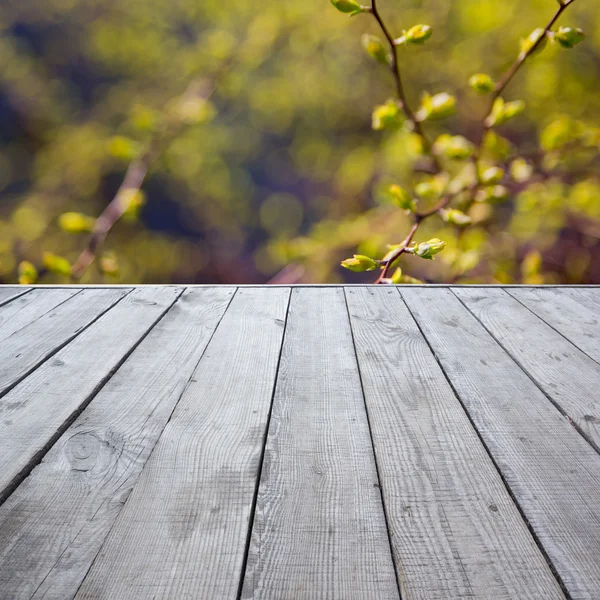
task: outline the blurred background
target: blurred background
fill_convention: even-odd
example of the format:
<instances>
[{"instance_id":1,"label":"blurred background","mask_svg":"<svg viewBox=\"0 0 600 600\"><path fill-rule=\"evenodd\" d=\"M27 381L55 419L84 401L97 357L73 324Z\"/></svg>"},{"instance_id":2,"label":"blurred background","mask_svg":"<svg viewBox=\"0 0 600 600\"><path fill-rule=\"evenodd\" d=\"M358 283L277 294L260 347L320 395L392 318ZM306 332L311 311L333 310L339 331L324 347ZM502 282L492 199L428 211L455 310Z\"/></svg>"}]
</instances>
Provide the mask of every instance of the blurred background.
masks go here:
<instances>
[{"instance_id":1,"label":"blurred background","mask_svg":"<svg viewBox=\"0 0 600 600\"><path fill-rule=\"evenodd\" d=\"M214 89L210 99L173 136L163 136L135 205L112 229L103 247L102 260L85 273L82 282L175 283L351 282L372 281L373 275L343 271L338 262L355 252L382 255L387 245L404 239L411 218L377 199L383 182L410 183L418 144L406 132L384 133L371 130L371 109L394 94L390 75L364 53L359 40L363 32L378 33L369 17L346 18L324 0L4 0L0 6L0 284L18 281L17 266L23 259L39 266L45 252L75 260L90 235L58 219L69 211L97 217L114 196L130 163L149 146L176 99L191 88ZM479 206L475 224L460 235L436 218L428 219L420 236L445 238L449 245L433 262L403 257L405 272L428 281L564 283L600 283L600 185L597 156L575 151L551 159L550 173L500 206ZM417 23L429 23L435 32L426 45L401 49L402 70L409 99L416 106L422 91L456 93L458 113L444 122L425 126L432 138L446 131L476 140L488 102L467 87L468 76L482 71L498 78L518 56L520 38L545 25L556 9L556 0L380 0L381 10L395 34ZM551 45L525 65L503 97L527 101L526 112L500 129L507 141L534 157L544 131L558 118L563 127L600 127L600 11L593 0L576 0L559 23L585 29L587 40L570 51ZM69 282L69 276L49 272L40 282Z\"/></svg>"}]
</instances>

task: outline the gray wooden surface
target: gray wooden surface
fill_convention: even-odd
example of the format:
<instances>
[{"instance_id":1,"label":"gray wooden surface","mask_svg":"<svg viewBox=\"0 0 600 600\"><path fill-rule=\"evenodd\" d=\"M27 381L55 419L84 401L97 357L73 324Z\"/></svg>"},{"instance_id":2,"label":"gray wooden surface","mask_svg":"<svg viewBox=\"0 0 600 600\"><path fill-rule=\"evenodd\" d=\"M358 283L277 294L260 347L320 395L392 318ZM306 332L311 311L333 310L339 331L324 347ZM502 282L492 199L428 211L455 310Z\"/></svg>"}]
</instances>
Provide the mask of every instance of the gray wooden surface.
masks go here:
<instances>
[{"instance_id":1,"label":"gray wooden surface","mask_svg":"<svg viewBox=\"0 0 600 600\"><path fill-rule=\"evenodd\" d=\"M240 287L116 286L92 288L0 288L0 600L83 600L453 600L600 600L600 287L532 287L356 286Z\"/></svg>"}]
</instances>

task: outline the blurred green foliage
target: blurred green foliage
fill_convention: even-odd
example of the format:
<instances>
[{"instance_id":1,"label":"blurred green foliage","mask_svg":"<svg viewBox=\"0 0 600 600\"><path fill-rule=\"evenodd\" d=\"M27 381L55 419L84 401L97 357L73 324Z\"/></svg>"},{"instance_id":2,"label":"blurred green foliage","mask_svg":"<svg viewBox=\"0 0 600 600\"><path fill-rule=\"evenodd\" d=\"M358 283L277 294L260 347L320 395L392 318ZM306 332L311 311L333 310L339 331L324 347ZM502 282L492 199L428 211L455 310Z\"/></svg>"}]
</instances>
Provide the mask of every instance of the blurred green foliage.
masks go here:
<instances>
[{"instance_id":1,"label":"blurred green foliage","mask_svg":"<svg viewBox=\"0 0 600 600\"><path fill-rule=\"evenodd\" d=\"M311 282L372 281L369 275L340 269L340 260L355 252L370 256L385 253L387 244L404 239L412 221L390 198L382 200L382 190L392 183L415 180L411 165L419 155L419 139L401 130L380 132L371 130L371 111L393 95L392 79L361 48L362 33L378 34L374 25L357 18L345 20L326 0L248 2L244 0L4 0L0 9L0 282L11 282L32 276L32 269L44 273L42 282L69 282L69 268L87 242L91 222L112 199L130 162L144 149L174 102L195 79L217 80L216 89L200 120L190 106L189 124L160 149L132 212L116 224L106 240L100 261L84 275L82 282L266 282L288 263L300 264L302 280ZM547 177L491 211L489 204L477 204L468 216L474 223L463 231L436 216L423 224L422 239L442 238L447 246L435 261L419 261L410 274L432 281L538 282L600 282L600 184L597 157L588 150L554 151L574 137L588 136L593 147L600 122L600 12L592 1L578 0L558 25L584 28L588 39L569 52L554 43L530 60L504 93L505 100L526 99L526 112L500 127L502 138L491 140L500 154L517 145L526 155L537 156L541 137ZM408 45L401 51L404 85L412 106L419 107L422 92L450 92L457 97L456 113L443 123L426 123L431 139L445 132L475 141L487 104L467 84L473 73L503 74L519 52L520 40L547 22L556 7L556 0L461 0L406 0L400 3L381 0L387 24L399 33L417 23L430 23L435 33L424 45ZM528 169L527 163L510 166L518 173Z\"/></svg>"}]
</instances>

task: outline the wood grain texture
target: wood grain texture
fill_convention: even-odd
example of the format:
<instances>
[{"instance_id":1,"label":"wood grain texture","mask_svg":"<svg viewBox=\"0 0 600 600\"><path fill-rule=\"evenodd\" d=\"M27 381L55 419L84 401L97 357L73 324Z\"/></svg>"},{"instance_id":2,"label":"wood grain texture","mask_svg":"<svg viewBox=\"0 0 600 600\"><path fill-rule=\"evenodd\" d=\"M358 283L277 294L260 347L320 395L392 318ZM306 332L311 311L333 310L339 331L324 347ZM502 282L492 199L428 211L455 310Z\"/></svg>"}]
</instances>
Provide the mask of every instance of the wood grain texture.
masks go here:
<instances>
[{"instance_id":1,"label":"wood grain texture","mask_svg":"<svg viewBox=\"0 0 600 600\"><path fill-rule=\"evenodd\" d=\"M473 427L396 289L388 287L347 289L346 293L373 438L396 564L404 600L488 599L545 600L565 598Z\"/></svg>"},{"instance_id":2,"label":"wood grain texture","mask_svg":"<svg viewBox=\"0 0 600 600\"><path fill-rule=\"evenodd\" d=\"M587 286L585 287L565 287L560 289L564 294L569 296L582 305L596 313L600 312L600 286Z\"/></svg>"},{"instance_id":3,"label":"wood grain texture","mask_svg":"<svg viewBox=\"0 0 600 600\"><path fill-rule=\"evenodd\" d=\"M78 413L108 379L148 331L173 303L182 291L176 288L164 287L138 290L127 296L11 391L0 400L0 501L4 498L30 471ZM88 301L93 302L95 293L105 293L94 290ZM114 299L105 298L105 303ZM75 297L85 297L83 293Z\"/></svg>"},{"instance_id":4,"label":"wood grain texture","mask_svg":"<svg viewBox=\"0 0 600 600\"><path fill-rule=\"evenodd\" d=\"M317 289L303 288L293 290L265 454L242 596L243 600L322 600L329 599L362 600L368 599L395 600L399 599L366 414L342 288Z\"/></svg>"},{"instance_id":5,"label":"wood grain texture","mask_svg":"<svg viewBox=\"0 0 600 600\"><path fill-rule=\"evenodd\" d=\"M22 295L0 308L0 341L4 340L26 326L29 325L67 300L81 291L77 289L37 290Z\"/></svg>"},{"instance_id":6,"label":"wood grain texture","mask_svg":"<svg viewBox=\"0 0 600 600\"><path fill-rule=\"evenodd\" d=\"M0 285L0 307L23 295L29 292L29 288L17 287L9 287Z\"/></svg>"},{"instance_id":7,"label":"wood grain texture","mask_svg":"<svg viewBox=\"0 0 600 600\"><path fill-rule=\"evenodd\" d=\"M563 413L577 425L589 441L600 451L600 365L580 350L515 299L501 289L488 290L462 288L453 291L490 333L530 376Z\"/></svg>"},{"instance_id":8,"label":"wood grain texture","mask_svg":"<svg viewBox=\"0 0 600 600\"><path fill-rule=\"evenodd\" d=\"M3 596L16 600L36 598L63 600L73 598L135 483L149 455L187 384L213 332L233 295L235 287L187 291L134 351L117 372L27 478L0 508L0 588Z\"/></svg>"},{"instance_id":9,"label":"wood grain texture","mask_svg":"<svg viewBox=\"0 0 600 600\"><path fill-rule=\"evenodd\" d=\"M600 363L600 290L595 291L599 301L596 307L589 306L585 301L586 290L570 290L547 288L524 288L506 290L509 294L518 300L533 312L554 328L597 362ZM584 298L584 302L579 302L578 299Z\"/></svg>"},{"instance_id":10,"label":"wood grain texture","mask_svg":"<svg viewBox=\"0 0 600 600\"><path fill-rule=\"evenodd\" d=\"M77 595L78 599L143 600L154 599L235 600L239 585L257 477L283 334L290 289L257 288L238 291L221 322L172 417L163 432L135 487Z\"/></svg>"},{"instance_id":11,"label":"wood grain texture","mask_svg":"<svg viewBox=\"0 0 600 600\"><path fill-rule=\"evenodd\" d=\"M127 294L127 290L85 290L48 312L40 318L10 335L0 344L0 397L22 380L49 357L75 337Z\"/></svg>"},{"instance_id":12,"label":"wood grain texture","mask_svg":"<svg viewBox=\"0 0 600 600\"><path fill-rule=\"evenodd\" d=\"M467 410L473 422L572 599L593 600L600 598L600 493L600 456L568 422L510 357L502 349L449 289L404 289L402 294Z\"/></svg>"}]
</instances>

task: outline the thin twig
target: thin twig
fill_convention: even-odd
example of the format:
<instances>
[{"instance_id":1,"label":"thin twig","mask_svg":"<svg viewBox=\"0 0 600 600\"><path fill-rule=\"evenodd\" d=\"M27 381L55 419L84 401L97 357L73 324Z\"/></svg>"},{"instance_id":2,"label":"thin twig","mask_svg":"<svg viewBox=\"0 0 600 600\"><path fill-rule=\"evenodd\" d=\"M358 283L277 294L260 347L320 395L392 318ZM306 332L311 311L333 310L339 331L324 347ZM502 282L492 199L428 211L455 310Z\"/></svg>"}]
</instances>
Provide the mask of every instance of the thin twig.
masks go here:
<instances>
[{"instance_id":1,"label":"thin twig","mask_svg":"<svg viewBox=\"0 0 600 600\"><path fill-rule=\"evenodd\" d=\"M498 82L491 97L486 117L483 123L483 129L477 155L478 157L480 153L486 136L491 127L487 119L491 115L495 101L500 97L502 93L525 62L541 45L546 39L548 34L556 22L569 5L576 1L570 0L563 3L559 1L559 7L534 44L526 51L520 53L518 57L501 79Z\"/></svg>"},{"instance_id":2,"label":"thin twig","mask_svg":"<svg viewBox=\"0 0 600 600\"><path fill-rule=\"evenodd\" d=\"M111 229L127 210L133 194L140 191L146 177L149 168L161 150L167 140L171 139L182 126L181 120L170 123L159 131L146 148L128 167L123 180L114 197L97 219L86 247L82 251L72 267L72 275L73 279L79 279L94 261L102 244ZM190 84L180 99L181 104L192 99L207 101L215 90L214 82L207 85L206 82L196 80Z\"/></svg>"},{"instance_id":3,"label":"thin twig","mask_svg":"<svg viewBox=\"0 0 600 600\"><path fill-rule=\"evenodd\" d=\"M371 6L369 11L373 16L378 24L389 45L392 58L390 66L390 70L393 76L400 107L408 120L412 123L415 131L422 139L426 153L430 155L437 171L441 171L441 166L438 159L432 152L432 144L424 132L421 124L417 119L407 100L402 81L399 64L398 55L398 47L391 33L382 18L378 9L377 0L371 0Z\"/></svg>"}]
</instances>

